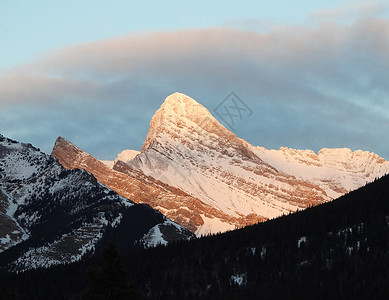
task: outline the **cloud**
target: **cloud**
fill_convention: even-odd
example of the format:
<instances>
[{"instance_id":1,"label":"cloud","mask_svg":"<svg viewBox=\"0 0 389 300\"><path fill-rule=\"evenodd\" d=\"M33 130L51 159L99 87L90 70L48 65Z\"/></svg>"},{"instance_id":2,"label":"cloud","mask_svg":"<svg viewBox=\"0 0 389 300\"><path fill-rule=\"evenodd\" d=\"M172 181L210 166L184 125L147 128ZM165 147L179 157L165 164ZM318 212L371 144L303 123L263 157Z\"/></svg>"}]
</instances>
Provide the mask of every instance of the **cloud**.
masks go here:
<instances>
[{"instance_id":1,"label":"cloud","mask_svg":"<svg viewBox=\"0 0 389 300\"><path fill-rule=\"evenodd\" d=\"M387 12L389 8L389 4L382 1L372 1L368 2L364 1L355 1L351 2L345 3L333 9L321 10L312 12L310 16L312 18L319 21L341 21L352 22L357 20L369 18L373 18L381 16Z\"/></svg>"},{"instance_id":2,"label":"cloud","mask_svg":"<svg viewBox=\"0 0 389 300\"><path fill-rule=\"evenodd\" d=\"M389 159L389 134L384 130L389 124L389 100L387 102L389 73L389 21L384 19L364 19L349 25L332 22L321 23L314 27L292 26L276 27L266 33L247 31L230 28L213 28L144 34L101 41L55 51L46 55L36 62L2 73L0 84L0 126L4 132L16 138L40 143L45 151L49 151L55 135L63 135L99 157L112 158L124 148L139 148L145 137L151 117L167 95L176 91L187 93L212 111L233 89L254 112L253 116L237 125L236 133L253 144L269 147L287 146L301 148L341 147L360 148L377 152ZM365 7L358 10L370 10Z\"/></svg>"},{"instance_id":3,"label":"cloud","mask_svg":"<svg viewBox=\"0 0 389 300\"><path fill-rule=\"evenodd\" d=\"M2 77L0 83L0 104L9 104L21 102L24 103L53 102L66 101L68 97L86 97L96 91L97 87L97 83L78 80L73 80L70 78L59 78L48 76L34 74L27 72L12 72Z\"/></svg>"}]
</instances>

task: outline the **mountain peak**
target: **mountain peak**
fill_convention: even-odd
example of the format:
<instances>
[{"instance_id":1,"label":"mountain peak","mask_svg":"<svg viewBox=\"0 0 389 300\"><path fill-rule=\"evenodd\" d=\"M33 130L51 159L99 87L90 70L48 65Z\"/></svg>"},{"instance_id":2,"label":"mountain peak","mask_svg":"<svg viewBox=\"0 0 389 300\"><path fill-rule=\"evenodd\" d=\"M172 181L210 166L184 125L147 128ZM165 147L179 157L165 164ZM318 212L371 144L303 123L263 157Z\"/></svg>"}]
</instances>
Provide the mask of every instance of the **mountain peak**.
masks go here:
<instances>
[{"instance_id":1,"label":"mountain peak","mask_svg":"<svg viewBox=\"0 0 389 300\"><path fill-rule=\"evenodd\" d=\"M142 152L149 148L157 138L165 133L172 132L171 128L175 128L181 131L183 135L189 135L194 132L203 131L221 136L230 140L238 138L235 135L218 122L206 108L190 97L184 94L176 92L167 97L164 102L154 115L150 123L149 131L141 150Z\"/></svg>"},{"instance_id":2,"label":"mountain peak","mask_svg":"<svg viewBox=\"0 0 389 300\"><path fill-rule=\"evenodd\" d=\"M204 114L208 115L211 113L207 109L192 98L182 93L177 92L168 96L165 100L160 109L165 113L169 113L174 114L181 116L194 115L199 114L204 115Z\"/></svg>"},{"instance_id":3,"label":"mountain peak","mask_svg":"<svg viewBox=\"0 0 389 300\"><path fill-rule=\"evenodd\" d=\"M173 123L177 124L182 122L185 119L189 120L197 124L197 125L201 125L206 119L211 119L217 121L212 116L210 112L202 105L192 98L184 94L176 92L170 95L166 98L164 102L161 106L156 112L153 118L165 123Z\"/></svg>"},{"instance_id":4,"label":"mountain peak","mask_svg":"<svg viewBox=\"0 0 389 300\"><path fill-rule=\"evenodd\" d=\"M57 158L66 169L72 169L73 167L77 162L70 159L64 159L66 158L73 157L71 158L76 157L78 161L79 160L83 160L82 159L86 154L85 152L69 141L64 138L60 136L56 139L56 140L53 148L51 154L53 157Z\"/></svg>"},{"instance_id":5,"label":"mountain peak","mask_svg":"<svg viewBox=\"0 0 389 300\"><path fill-rule=\"evenodd\" d=\"M185 94L178 92L176 92L166 97L164 103L165 104L175 105L183 103L188 104L197 104L199 103L192 98Z\"/></svg>"},{"instance_id":6,"label":"mountain peak","mask_svg":"<svg viewBox=\"0 0 389 300\"><path fill-rule=\"evenodd\" d=\"M54 146L54 148L59 147L62 145L66 144L70 144L74 146L74 145L63 137L61 136L59 136L56 140Z\"/></svg>"}]
</instances>

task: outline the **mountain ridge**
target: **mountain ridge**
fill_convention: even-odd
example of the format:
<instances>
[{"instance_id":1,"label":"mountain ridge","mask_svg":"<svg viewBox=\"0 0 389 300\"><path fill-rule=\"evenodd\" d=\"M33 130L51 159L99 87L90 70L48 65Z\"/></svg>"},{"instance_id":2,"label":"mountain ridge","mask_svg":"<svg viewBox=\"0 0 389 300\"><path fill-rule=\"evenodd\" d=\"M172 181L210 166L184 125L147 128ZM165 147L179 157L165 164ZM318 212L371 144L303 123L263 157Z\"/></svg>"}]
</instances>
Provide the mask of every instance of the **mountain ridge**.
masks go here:
<instances>
[{"instance_id":1,"label":"mountain ridge","mask_svg":"<svg viewBox=\"0 0 389 300\"><path fill-rule=\"evenodd\" d=\"M330 197L334 199L375 179L389 173L389 164L386 160L374 153L367 151L357 150L353 151L348 148L322 148L316 153L311 150L299 150L283 147L278 150L268 150L262 147L256 147L257 155L267 162L283 172L290 174L296 177L310 182L323 188Z\"/></svg>"}]
</instances>

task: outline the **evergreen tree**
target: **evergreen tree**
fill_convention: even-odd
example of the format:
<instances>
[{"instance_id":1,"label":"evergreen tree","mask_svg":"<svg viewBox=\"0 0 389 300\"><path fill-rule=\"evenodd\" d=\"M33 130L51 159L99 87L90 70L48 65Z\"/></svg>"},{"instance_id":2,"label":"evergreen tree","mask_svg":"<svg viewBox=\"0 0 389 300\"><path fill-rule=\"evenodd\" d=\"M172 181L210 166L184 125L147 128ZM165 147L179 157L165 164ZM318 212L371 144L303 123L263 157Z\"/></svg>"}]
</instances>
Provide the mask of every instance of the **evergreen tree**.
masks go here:
<instances>
[{"instance_id":1,"label":"evergreen tree","mask_svg":"<svg viewBox=\"0 0 389 300\"><path fill-rule=\"evenodd\" d=\"M137 299L137 294L132 283L130 283L129 275L123 267L122 259L117 250L115 245L112 241L103 251L103 265L100 272L90 268L89 275L90 284L88 293L83 296L83 300L128 300Z\"/></svg>"}]
</instances>

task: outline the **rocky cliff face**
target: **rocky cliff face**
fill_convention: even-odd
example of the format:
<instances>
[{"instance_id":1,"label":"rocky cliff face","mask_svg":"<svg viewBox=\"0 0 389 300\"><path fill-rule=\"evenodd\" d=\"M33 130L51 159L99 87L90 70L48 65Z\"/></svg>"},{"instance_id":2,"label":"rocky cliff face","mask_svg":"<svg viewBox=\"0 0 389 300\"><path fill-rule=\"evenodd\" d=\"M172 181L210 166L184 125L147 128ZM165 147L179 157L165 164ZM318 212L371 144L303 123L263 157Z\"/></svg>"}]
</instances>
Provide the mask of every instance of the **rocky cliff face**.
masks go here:
<instances>
[{"instance_id":1,"label":"rocky cliff face","mask_svg":"<svg viewBox=\"0 0 389 300\"><path fill-rule=\"evenodd\" d=\"M74 169L81 168L95 175L98 181L116 192L125 198L132 199L137 203L145 203L157 209L170 219L178 223L192 231L201 234L201 229L205 227L212 231L217 230L216 224L206 224L207 219L218 220L225 226L229 226L232 230L237 226L244 226L255 222L251 219L233 217L201 201L178 188L165 183L151 176L147 176L142 172L129 167L126 163L120 160L115 160L115 164L112 168L103 163L63 138L59 137L56 142L52 152L52 156L56 157L63 166L68 169Z\"/></svg>"},{"instance_id":2,"label":"rocky cliff face","mask_svg":"<svg viewBox=\"0 0 389 300\"><path fill-rule=\"evenodd\" d=\"M155 210L147 206L138 205L103 186L90 174L83 170L65 170L56 159L41 152L29 144L23 144L6 138L0 135L0 266L16 270L22 270L39 267L46 267L57 264L72 262L92 253L108 239L112 239L128 248L136 245L151 246L157 243L165 243L177 239L187 239L193 237L189 231L171 221Z\"/></svg>"},{"instance_id":3,"label":"rocky cliff face","mask_svg":"<svg viewBox=\"0 0 389 300\"><path fill-rule=\"evenodd\" d=\"M85 169L94 174L99 181L113 189L125 198L131 195L135 202L148 203L182 225L199 234L212 233L233 229L314 205L329 201L374 179L389 172L389 163L375 154L359 151L353 152L347 149L323 149L317 154L309 150L297 150L285 148L278 150L268 150L261 147L254 147L225 128L212 116L208 110L191 98L183 94L175 93L167 98L151 120L149 132L140 153L128 152L131 158L116 159L111 169L101 167L95 158L92 164L90 156L79 150L68 150L60 143L54 147L53 154L66 167ZM119 179L111 179L114 173Z\"/></svg>"}]
</instances>

